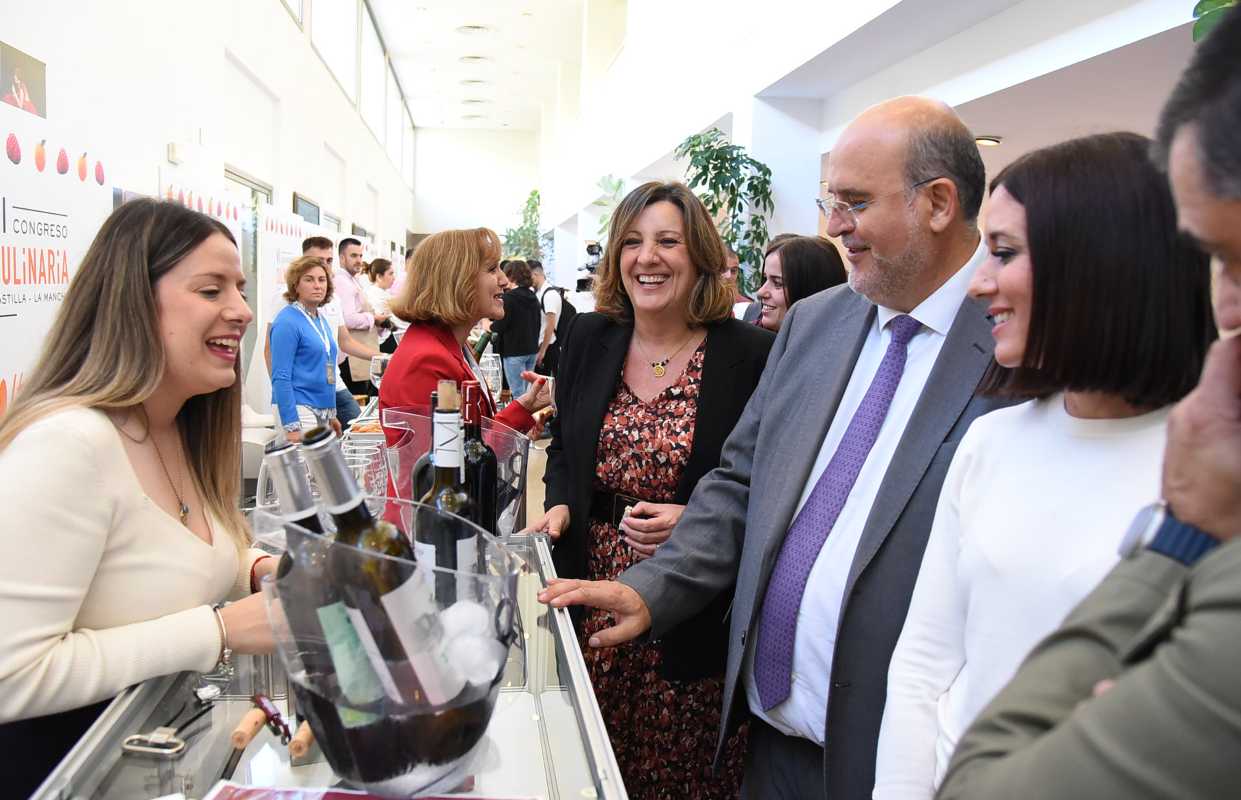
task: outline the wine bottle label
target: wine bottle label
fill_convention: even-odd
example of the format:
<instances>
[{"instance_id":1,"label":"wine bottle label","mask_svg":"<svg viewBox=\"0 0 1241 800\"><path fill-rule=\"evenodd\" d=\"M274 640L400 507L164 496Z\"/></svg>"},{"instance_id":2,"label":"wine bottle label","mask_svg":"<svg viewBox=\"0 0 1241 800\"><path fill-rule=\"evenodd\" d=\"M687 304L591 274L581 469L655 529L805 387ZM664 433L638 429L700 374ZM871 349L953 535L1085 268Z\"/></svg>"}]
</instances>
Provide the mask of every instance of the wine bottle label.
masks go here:
<instances>
[{"instance_id":1,"label":"wine bottle label","mask_svg":"<svg viewBox=\"0 0 1241 800\"><path fill-rule=\"evenodd\" d=\"M431 584L412 578L396 589L384 595L381 600L427 699L431 705L441 705L456 697L465 683L447 667L440 652L438 617L439 607L434 598Z\"/></svg>"},{"instance_id":2,"label":"wine bottle label","mask_svg":"<svg viewBox=\"0 0 1241 800\"><path fill-rule=\"evenodd\" d=\"M342 724L346 728L354 728L363 727L379 720L381 715L370 712L360 710L337 704L336 710Z\"/></svg>"},{"instance_id":3,"label":"wine bottle label","mask_svg":"<svg viewBox=\"0 0 1241 800\"><path fill-rule=\"evenodd\" d=\"M437 566L435 546L431 543L415 541L413 546L415 553L416 562L424 568L417 569L417 574L425 583L428 588L432 586L434 581L434 574L432 567Z\"/></svg>"},{"instance_id":4,"label":"wine bottle label","mask_svg":"<svg viewBox=\"0 0 1241 800\"><path fill-rule=\"evenodd\" d=\"M361 611L345 606L345 610L353 626L357 633L357 637L386 695L393 701L399 703L405 702L390 673L383 655L374 639L366 620Z\"/></svg>"},{"instance_id":5,"label":"wine bottle label","mask_svg":"<svg viewBox=\"0 0 1241 800\"><path fill-rule=\"evenodd\" d=\"M384 692L380 679L368 658L355 626L351 621L343 601L317 608L317 614L333 664L341 691L348 702L357 705L368 705L382 699Z\"/></svg>"},{"instance_id":6,"label":"wine bottle label","mask_svg":"<svg viewBox=\"0 0 1241 800\"><path fill-rule=\"evenodd\" d=\"M458 468L462 465L460 418L459 413L455 412L444 413L436 412L433 419L433 435L434 463L436 468Z\"/></svg>"}]
</instances>

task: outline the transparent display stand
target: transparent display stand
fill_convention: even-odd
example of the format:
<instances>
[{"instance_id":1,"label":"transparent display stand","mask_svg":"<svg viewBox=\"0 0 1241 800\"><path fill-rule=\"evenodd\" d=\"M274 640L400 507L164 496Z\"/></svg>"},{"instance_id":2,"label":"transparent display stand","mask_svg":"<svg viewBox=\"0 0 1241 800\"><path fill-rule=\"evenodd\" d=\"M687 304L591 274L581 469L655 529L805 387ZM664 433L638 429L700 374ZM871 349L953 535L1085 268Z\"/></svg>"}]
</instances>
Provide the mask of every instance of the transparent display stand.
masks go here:
<instances>
[{"instance_id":1,"label":"transparent display stand","mask_svg":"<svg viewBox=\"0 0 1241 800\"><path fill-rule=\"evenodd\" d=\"M524 797L566 800L627 798L568 614L539 604L536 594L554 574L548 541L544 536L516 536L503 540L507 550L522 563L517 572L515 590L518 638L509 647L479 757L470 767L471 788L460 797ZM185 752L173 759L124 754L121 743L131 734L153 731L186 705L202 681L198 674L184 673L150 680L121 693L33 796L42 800L140 800L182 793L188 798L202 798L222 777L252 787L332 787L341 783L317 747L307 763L291 764L287 747L265 727L242 753L234 753L228 736L251 706L248 696L259 691L268 694L290 721L288 680L279 657L240 657L236 676L207 715L185 730Z\"/></svg>"}]
</instances>

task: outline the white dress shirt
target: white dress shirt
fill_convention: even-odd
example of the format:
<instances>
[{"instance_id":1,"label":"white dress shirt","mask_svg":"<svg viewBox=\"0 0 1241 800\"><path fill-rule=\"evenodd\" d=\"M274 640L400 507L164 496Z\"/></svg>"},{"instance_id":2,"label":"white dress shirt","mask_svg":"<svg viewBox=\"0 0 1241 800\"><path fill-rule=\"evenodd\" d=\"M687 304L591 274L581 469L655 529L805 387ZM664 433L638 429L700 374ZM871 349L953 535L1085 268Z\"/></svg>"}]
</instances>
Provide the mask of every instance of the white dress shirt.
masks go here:
<instances>
[{"instance_id":1,"label":"white dress shirt","mask_svg":"<svg viewBox=\"0 0 1241 800\"><path fill-rule=\"evenodd\" d=\"M886 472L966 294L974 271L988 254L982 242L971 259L909 314L923 325L908 344L905 369L877 438L810 573L799 610L793 657L790 697L769 711L764 711L753 676L753 647L744 667L748 705L754 714L781 732L824 744L829 680L844 589L860 537ZM873 379L892 337L886 325L902 312L880 306L799 500L794 520L826 468Z\"/></svg>"},{"instance_id":2,"label":"white dress shirt","mask_svg":"<svg viewBox=\"0 0 1241 800\"><path fill-rule=\"evenodd\" d=\"M1124 419L1075 419L1065 411L1062 393L992 412L976 419L960 443L946 477L908 614L890 665L885 709L879 740L874 799L929 800L943 777L961 734L1015 673L1024 657L1116 566L1118 545L1134 512L1158 497L1169 407Z\"/></svg>"}]
</instances>

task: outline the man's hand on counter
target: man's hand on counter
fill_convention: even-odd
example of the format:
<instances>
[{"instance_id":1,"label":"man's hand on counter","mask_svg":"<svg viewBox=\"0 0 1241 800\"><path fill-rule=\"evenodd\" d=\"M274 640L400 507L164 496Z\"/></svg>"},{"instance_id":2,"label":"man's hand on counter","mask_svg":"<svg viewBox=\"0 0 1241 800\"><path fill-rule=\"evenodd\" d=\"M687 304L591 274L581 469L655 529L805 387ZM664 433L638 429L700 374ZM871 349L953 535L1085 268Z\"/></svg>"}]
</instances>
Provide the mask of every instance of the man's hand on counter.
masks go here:
<instances>
[{"instance_id":1,"label":"man's hand on counter","mask_svg":"<svg viewBox=\"0 0 1241 800\"><path fill-rule=\"evenodd\" d=\"M613 612L617 621L614 626L600 631L590 637L588 644L594 648L611 647L629 641L645 633L651 626L651 615L641 596L631 587L615 581L598 581L551 579L546 589L539 593L538 599L556 608L561 608L572 605L581 605Z\"/></svg>"}]
</instances>

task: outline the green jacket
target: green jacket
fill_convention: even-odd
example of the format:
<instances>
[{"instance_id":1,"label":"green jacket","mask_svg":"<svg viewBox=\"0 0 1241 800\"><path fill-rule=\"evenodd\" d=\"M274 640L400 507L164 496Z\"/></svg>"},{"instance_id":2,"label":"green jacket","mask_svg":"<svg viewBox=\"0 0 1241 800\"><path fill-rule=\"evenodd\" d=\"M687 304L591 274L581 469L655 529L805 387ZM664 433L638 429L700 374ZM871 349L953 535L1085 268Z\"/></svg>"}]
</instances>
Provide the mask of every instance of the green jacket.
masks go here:
<instances>
[{"instance_id":1,"label":"green jacket","mask_svg":"<svg viewBox=\"0 0 1241 800\"><path fill-rule=\"evenodd\" d=\"M1026 660L1015 677L980 715L961 739L937 796L938 800L1124 799L1161 798L1188 800L1241 797L1241 539L1234 539L1205 556L1191 569L1149 550L1121 563ZM1113 689L1094 699L1091 689L1102 679L1116 679Z\"/></svg>"}]
</instances>

